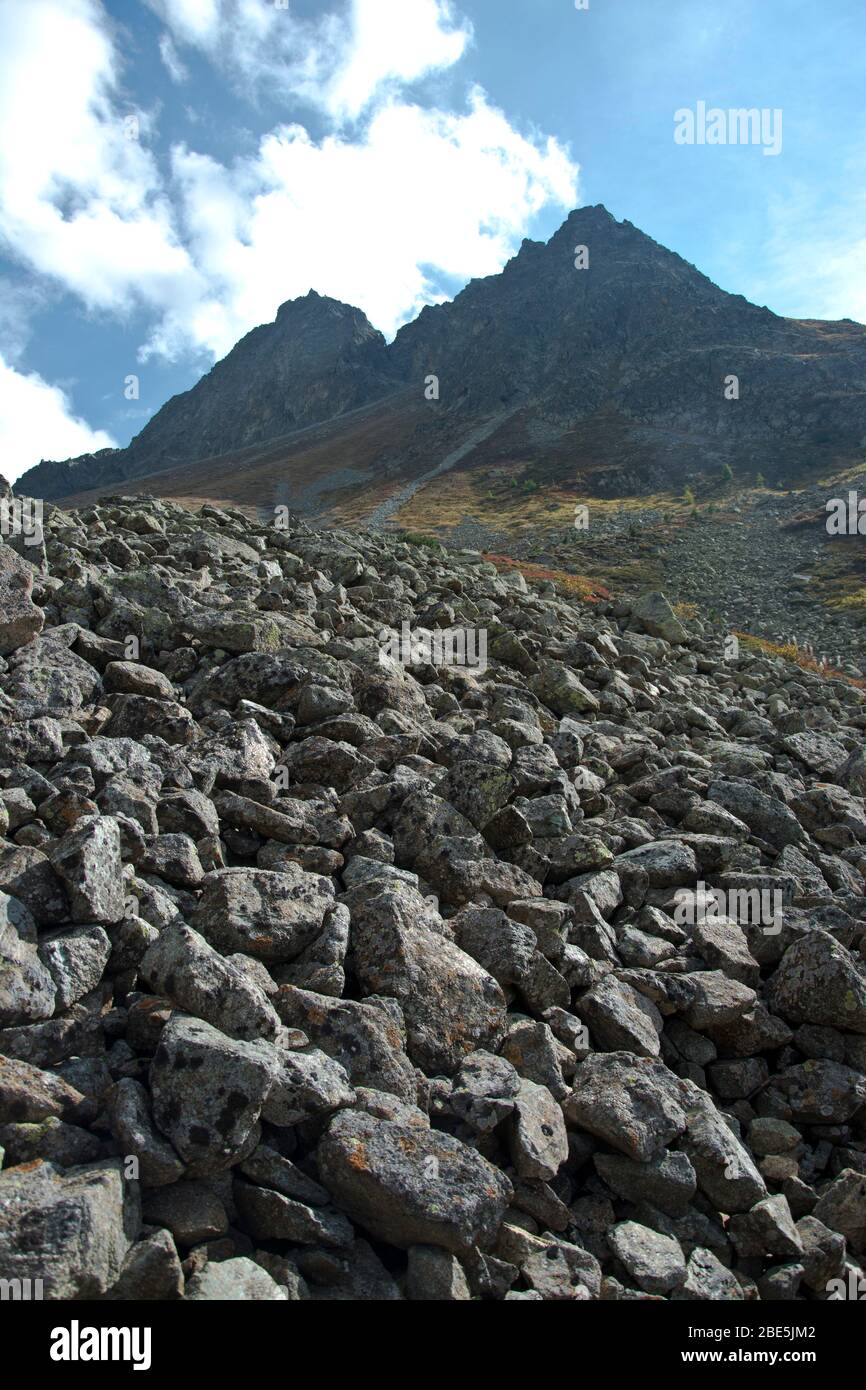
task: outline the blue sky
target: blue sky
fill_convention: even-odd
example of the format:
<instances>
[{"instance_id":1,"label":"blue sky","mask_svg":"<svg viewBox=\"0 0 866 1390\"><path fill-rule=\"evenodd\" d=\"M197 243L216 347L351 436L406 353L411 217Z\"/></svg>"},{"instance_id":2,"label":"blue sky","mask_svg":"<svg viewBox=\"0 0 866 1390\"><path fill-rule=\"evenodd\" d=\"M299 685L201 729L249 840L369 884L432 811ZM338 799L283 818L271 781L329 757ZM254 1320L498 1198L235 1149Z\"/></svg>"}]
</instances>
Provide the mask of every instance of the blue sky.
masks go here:
<instances>
[{"instance_id":1,"label":"blue sky","mask_svg":"<svg viewBox=\"0 0 866 1390\"><path fill-rule=\"evenodd\" d=\"M171 394L187 388L250 327L273 317L280 302L312 288L359 305L389 337L426 302L453 295L471 276L496 272L525 236L547 239L574 205L600 202L687 258L723 287L788 315L866 319L865 5L859 0L593 0L582 11L570 0L219 0L0 0L0 471L11 479L42 457L58 458L130 439ZM768 157L759 145L680 145L674 141L675 112L705 104L782 111L782 152Z\"/></svg>"}]
</instances>

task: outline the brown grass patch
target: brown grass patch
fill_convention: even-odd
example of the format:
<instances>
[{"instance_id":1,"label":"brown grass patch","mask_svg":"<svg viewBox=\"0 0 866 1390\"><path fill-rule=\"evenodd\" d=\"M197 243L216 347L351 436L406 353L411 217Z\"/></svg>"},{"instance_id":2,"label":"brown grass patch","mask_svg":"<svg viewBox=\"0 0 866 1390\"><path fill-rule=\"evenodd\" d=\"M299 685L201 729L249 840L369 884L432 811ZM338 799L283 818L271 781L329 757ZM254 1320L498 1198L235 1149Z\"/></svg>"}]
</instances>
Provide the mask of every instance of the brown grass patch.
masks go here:
<instances>
[{"instance_id":1,"label":"brown grass patch","mask_svg":"<svg viewBox=\"0 0 866 1390\"><path fill-rule=\"evenodd\" d=\"M856 688L866 689L866 680L852 677L836 668L824 666L792 643L779 644L748 634L735 631L734 635L750 650L762 652L768 655L781 658L798 666L805 671L823 678L841 680Z\"/></svg>"},{"instance_id":2,"label":"brown grass patch","mask_svg":"<svg viewBox=\"0 0 866 1390\"><path fill-rule=\"evenodd\" d=\"M606 587L584 576L574 574L502 555L484 553L484 559L495 566L501 574L518 570L528 583L550 581L554 583L559 591L570 597L592 604L611 598L611 593Z\"/></svg>"}]
</instances>

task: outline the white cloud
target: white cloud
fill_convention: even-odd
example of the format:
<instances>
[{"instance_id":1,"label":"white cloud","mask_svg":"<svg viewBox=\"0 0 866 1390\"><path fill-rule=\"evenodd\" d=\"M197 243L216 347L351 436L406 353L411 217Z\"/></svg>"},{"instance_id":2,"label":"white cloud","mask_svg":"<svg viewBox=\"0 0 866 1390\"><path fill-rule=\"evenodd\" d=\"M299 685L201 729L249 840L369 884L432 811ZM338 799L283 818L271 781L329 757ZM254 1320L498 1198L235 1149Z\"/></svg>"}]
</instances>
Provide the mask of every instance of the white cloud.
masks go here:
<instances>
[{"instance_id":1,"label":"white cloud","mask_svg":"<svg viewBox=\"0 0 866 1390\"><path fill-rule=\"evenodd\" d=\"M143 134L148 130L146 113L135 112L120 100L117 88L118 57L95 0L3 0L3 41L0 51L0 238L14 256L37 272L55 278L91 307L125 310L136 301L164 305L180 280L188 281L195 271L172 229L172 211L162 191L157 166L125 117L136 114Z\"/></svg>"},{"instance_id":2,"label":"white cloud","mask_svg":"<svg viewBox=\"0 0 866 1390\"><path fill-rule=\"evenodd\" d=\"M189 74L187 69L180 58L171 36L168 32L164 32L159 39L159 52L163 63L173 83L179 84L187 80Z\"/></svg>"},{"instance_id":3,"label":"white cloud","mask_svg":"<svg viewBox=\"0 0 866 1390\"><path fill-rule=\"evenodd\" d=\"M94 430L73 414L69 399L61 389L46 382L36 373L25 374L14 369L0 355L0 470L8 481L13 481L43 458L60 460L114 445L115 441L104 430Z\"/></svg>"},{"instance_id":4,"label":"white cloud","mask_svg":"<svg viewBox=\"0 0 866 1390\"><path fill-rule=\"evenodd\" d=\"M32 320L49 300L45 284L7 276L6 280L0 280L0 338L7 361L16 362L24 352L32 334Z\"/></svg>"},{"instance_id":5,"label":"white cloud","mask_svg":"<svg viewBox=\"0 0 866 1390\"><path fill-rule=\"evenodd\" d=\"M249 91L250 86L304 99L337 120L353 119L396 87L455 64L464 54L472 35L471 25L455 18L451 0L348 0L312 20L299 18L288 9L258 0L145 0L171 30L177 42L196 47Z\"/></svg>"},{"instance_id":6,"label":"white cloud","mask_svg":"<svg viewBox=\"0 0 866 1390\"><path fill-rule=\"evenodd\" d=\"M385 84L412 82L432 70L450 67L462 57L471 34L468 27L454 27L451 6L438 0L354 0L351 24L351 37L342 61L326 91L326 106L337 116L357 117Z\"/></svg>"},{"instance_id":7,"label":"white cloud","mask_svg":"<svg viewBox=\"0 0 866 1390\"><path fill-rule=\"evenodd\" d=\"M152 8L163 15L185 42L210 47L215 41L222 22L228 19L232 7L232 0L221 5L220 0L163 0L157 0L156 4L148 0Z\"/></svg>"}]
</instances>

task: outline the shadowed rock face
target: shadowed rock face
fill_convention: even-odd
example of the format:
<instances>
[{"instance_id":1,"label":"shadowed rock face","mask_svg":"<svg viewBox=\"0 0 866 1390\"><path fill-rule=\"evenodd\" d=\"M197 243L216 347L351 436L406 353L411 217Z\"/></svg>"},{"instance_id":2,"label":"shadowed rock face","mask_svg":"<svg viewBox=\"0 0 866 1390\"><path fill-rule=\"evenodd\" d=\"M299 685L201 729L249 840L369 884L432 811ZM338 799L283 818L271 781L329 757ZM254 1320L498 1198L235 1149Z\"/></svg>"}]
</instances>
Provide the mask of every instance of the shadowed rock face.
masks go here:
<instances>
[{"instance_id":1,"label":"shadowed rock face","mask_svg":"<svg viewBox=\"0 0 866 1390\"><path fill-rule=\"evenodd\" d=\"M775 457L778 434L793 453L831 441L841 450L854 454L866 434L866 327L851 323L826 324L785 319L722 290L682 258L659 245L627 221L619 223L601 206L574 211L548 244L526 241L501 274L471 282L452 304L428 307L398 334L391 350L403 378L421 380L425 372L439 373L441 397L470 409L490 411L523 402L544 422L599 418L600 428L613 417L627 422L637 440L642 426L674 433L669 452L660 440L659 457L669 475L678 473L677 435L699 434L726 441L744 461L760 440L764 459ZM740 400L725 399L725 378L739 376ZM575 250L587 247L589 268L575 269Z\"/></svg>"},{"instance_id":2,"label":"shadowed rock face","mask_svg":"<svg viewBox=\"0 0 866 1390\"><path fill-rule=\"evenodd\" d=\"M861 770L866 691L749 651L725 658L724 632L673 614L662 594L592 606L561 597L552 583L517 583L472 551L449 552L382 536L276 528L208 505L199 512L145 497L68 512L46 507L43 567L31 573L34 630L13 633L0 673L0 1270L4 1279L45 1279L48 1298L572 1300L825 1298L833 1280L856 1288L866 1252L866 808ZM509 636L475 669L436 654L405 667L383 645L383 626L436 620Z\"/></svg>"},{"instance_id":3,"label":"shadowed rock face","mask_svg":"<svg viewBox=\"0 0 866 1390\"><path fill-rule=\"evenodd\" d=\"M108 451L63 463L43 463L23 476L21 491L51 499L226 453L326 421L411 385L420 401L428 374L439 376L440 415L457 412L460 422L447 443L454 450L483 418L520 406L540 433L536 447L543 457L545 432L592 420L604 438L617 436L620 455L631 446L656 462L644 484L678 477L695 466L695 435L712 451L722 446L733 465L791 465L855 457L866 434L866 328L852 322L789 321L720 289L691 265L601 206L575 210L547 244L526 241L500 274L473 281L449 304L427 307L387 345L361 311L313 293L280 306L275 322L254 329L191 390L170 400L126 450ZM443 451L431 420L423 427L436 461ZM739 377L739 400L725 399L725 381ZM575 250L587 247L588 268L575 268Z\"/></svg>"}]
</instances>

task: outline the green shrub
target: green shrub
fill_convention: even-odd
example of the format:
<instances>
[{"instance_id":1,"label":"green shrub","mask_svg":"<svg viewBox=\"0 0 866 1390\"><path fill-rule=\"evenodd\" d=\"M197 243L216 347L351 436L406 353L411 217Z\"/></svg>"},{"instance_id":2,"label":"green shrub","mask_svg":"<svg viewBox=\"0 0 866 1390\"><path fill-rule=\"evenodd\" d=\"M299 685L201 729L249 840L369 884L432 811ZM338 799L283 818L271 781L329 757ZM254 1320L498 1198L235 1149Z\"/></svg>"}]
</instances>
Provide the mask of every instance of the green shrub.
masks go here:
<instances>
[{"instance_id":1,"label":"green shrub","mask_svg":"<svg viewBox=\"0 0 866 1390\"><path fill-rule=\"evenodd\" d=\"M422 546L439 551L445 549L437 538L427 536L421 533L409 532L403 532L400 537L401 541L407 544Z\"/></svg>"}]
</instances>

